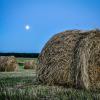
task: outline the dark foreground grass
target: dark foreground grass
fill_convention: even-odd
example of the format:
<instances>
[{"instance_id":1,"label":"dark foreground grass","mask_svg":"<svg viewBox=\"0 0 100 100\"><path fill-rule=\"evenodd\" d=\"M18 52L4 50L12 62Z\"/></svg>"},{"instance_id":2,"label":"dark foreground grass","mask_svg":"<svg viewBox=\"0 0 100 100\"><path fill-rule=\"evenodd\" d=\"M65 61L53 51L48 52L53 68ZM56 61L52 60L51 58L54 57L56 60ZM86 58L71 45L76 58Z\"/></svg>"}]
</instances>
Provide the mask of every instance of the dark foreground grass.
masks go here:
<instances>
[{"instance_id":1,"label":"dark foreground grass","mask_svg":"<svg viewBox=\"0 0 100 100\"><path fill-rule=\"evenodd\" d=\"M14 89L16 88L9 89L11 88L0 89L0 100L100 100L100 95L99 93L95 93L81 90L70 89L62 88L64 87L50 86L34 85L32 86L30 86L17 89L18 88Z\"/></svg>"},{"instance_id":2,"label":"dark foreground grass","mask_svg":"<svg viewBox=\"0 0 100 100\"><path fill-rule=\"evenodd\" d=\"M31 70L25 70L27 71L23 70L25 71L15 72L1 72L0 75L0 100L100 100L100 92L91 92L84 90L80 90L68 88L66 88L59 86L48 86L40 84L37 80L36 76L35 71Z\"/></svg>"}]
</instances>

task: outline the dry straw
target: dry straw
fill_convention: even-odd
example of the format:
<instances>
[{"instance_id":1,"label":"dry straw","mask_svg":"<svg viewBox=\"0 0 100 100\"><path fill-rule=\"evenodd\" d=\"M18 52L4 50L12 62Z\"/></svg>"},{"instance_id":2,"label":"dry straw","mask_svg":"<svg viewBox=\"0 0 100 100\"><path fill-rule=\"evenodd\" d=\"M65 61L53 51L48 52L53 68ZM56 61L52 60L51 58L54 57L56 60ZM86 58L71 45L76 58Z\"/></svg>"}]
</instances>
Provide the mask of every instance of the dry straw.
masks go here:
<instances>
[{"instance_id":1,"label":"dry straw","mask_svg":"<svg viewBox=\"0 0 100 100\"><path fill-rule=\"evenodd\" d=\"M78 44L79 49L77 51L76 56L77 60L76 58L77 65L76 80L78 86L79 84L83 87L89 90L100 90L100 30L93 30L91 31L86 32L89 34L85 37L85 38L81 40L79 46Z\"/></svg>"},{"instance_id":2,"label":"dry straw","mask_svg":"<svg viewBox=\"0 0 100 100\"><path fill-rule=\"evenodd\" d=\"M3 71L1 72L6 71L18 71L18 65L16 61L16 58L13 56L0 56L0 71Z\"/></svg>"},{"instance_id":3,"label":"dry straw","mask_svg":"<svg viewBox=\"0 0 100 100\"><path fill-rule=\"evenodd\" d=\"M73 86L75 82L75 77L74 72L76 69L74 65L73 67L74 57L74 52L76 45L77 42L79 42L79 38L84 36L82 35L84 34L80 34L81 31L79 30L69 30L71 31L67 31L60 33L57 34L50 39L45 46L39 56L39 64L37 69L37 73L40 81L41 80L44 83L46 83L50 85L56 84L63 85L68 85Z\"/></svg>"},{"instance_id":4,"label":"dry straw","mask_svg":"<svg viewBox=\"0 0 100 100\"><path fill-rule=\"evenodd\" d=\"M43 82L44 84L53 85L55 84L64 85L71 87L80 87L92 90L99 89L100 87L100 47L100 31L98 30L87 31L73 30L69 30L71 31L67 31L57 34L50 39L46 44L39 56L39 63L37 69L37 73L39 80Z\"/></svg>"},{"instance_id":5,"label":"dry straw","mask_svg":"<svg viewBox=\"0 0 100 100\"><path fill-rule=\"evenodd\" d=\"M34 69L35 70L37 66L36 62L33 60L28 60L30 61L26 61L24 64L24 69Z\"/></svg>"}]
</instances>

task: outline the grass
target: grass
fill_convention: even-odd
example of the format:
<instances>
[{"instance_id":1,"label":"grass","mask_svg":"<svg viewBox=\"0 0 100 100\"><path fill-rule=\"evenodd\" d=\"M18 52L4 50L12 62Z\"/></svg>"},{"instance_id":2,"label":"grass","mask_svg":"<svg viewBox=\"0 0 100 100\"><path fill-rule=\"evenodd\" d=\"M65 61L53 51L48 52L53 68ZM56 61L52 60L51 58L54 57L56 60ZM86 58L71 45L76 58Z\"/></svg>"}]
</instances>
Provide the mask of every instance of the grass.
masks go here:
<instances>
[{"instance_id":1,"label":"grass","mask_svg":"<svg viewBox=\"0 0 100 100\"><path fill-rule=\"evenodd\" d=\"M37 61L37 58L17 58L17 62L19 63L20 62L24 62L29 60L33 60Z\"/></svg>"},{"instance_id":2,"label":"grass","mask_svg":"<svg viewBox=\"0 0 100 100\"><path fill-rule=\"evenodd\" d=\"M84 90L80 90L71 88L65 88L61 86L50 86L44 85L39 83L36 76L36 71L34 70L24 70L20 65L20 69L22 69L18 72L0 72L0 100L100 100L100 92L92 92ZM17 61L22 62L26 61L26 59L21 58L19 59L18 57ZM28 60L30 60L29 58Z\"/></svg>"},{"instance_id":3,"label":"grass","mask_svg":"<svg viewBox=\"0 0 100 100\"><path fill-rule=\"evenodd\" d=\"M25 61L34 60L37 64L38 59L37 61L37 58L17 58L17 64L18 62L20 66L19 70L22 71L24 70L24 63Z\"/></svg>"},{"instance_id":4,"label":"grass","mask_svg":"<svg viewBox=\"0 0 100 100\"><path fill-rule=\"evenodd\" d=\"M20 86L21 85L34 84L35 84L36 76L35 72L32 70L25 70L27 71L23 70L25 71L15 72L0 72L0 87L15 87L19 85Z\"/></svg>"},{"instance_id":5,"label":"grass","mask_svg":"<svg viewBox=\"0 0 100 100\"><path fill-rule=\"evenodd\" d=\"M11 100L100 100L100 94L98 93L89 92L84 90L68 89L63 87L53 86L37 85L28 85L30 86L26 86L19 88L6 88L2 90L1 88L0 91L0 98L2 98L2 100L6 100L4 99ZM9 98L11 99L7 99L8 97Z\"/></svg>"}]
</instances>

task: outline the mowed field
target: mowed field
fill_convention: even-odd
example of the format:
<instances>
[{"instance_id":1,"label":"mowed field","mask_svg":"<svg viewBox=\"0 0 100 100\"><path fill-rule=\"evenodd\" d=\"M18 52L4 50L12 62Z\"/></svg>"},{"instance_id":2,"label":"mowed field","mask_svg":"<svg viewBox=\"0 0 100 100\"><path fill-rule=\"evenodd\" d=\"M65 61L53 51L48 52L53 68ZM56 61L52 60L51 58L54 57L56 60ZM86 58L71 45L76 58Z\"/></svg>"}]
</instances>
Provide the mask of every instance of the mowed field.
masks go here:
<instances>
[{"instance_id":1,"label":"mowed field","mask_svg":"<svg viewBox=\"0 0 100 100\"><path fill-rule=\"evenodd\" d=\"M28 69L24 69L23 64L25 61L33 59L37 62L38 61L37 58L17 58L17 62L18 62L20 66L19 67L19 71L17 72L0 72L0 100L100 100L100 94L99 90L98 92L92 92L80 89L67 88L62 86L50 86L44 85L38 81L36 73L36 70Z\"/></svg>"}]
</instances>

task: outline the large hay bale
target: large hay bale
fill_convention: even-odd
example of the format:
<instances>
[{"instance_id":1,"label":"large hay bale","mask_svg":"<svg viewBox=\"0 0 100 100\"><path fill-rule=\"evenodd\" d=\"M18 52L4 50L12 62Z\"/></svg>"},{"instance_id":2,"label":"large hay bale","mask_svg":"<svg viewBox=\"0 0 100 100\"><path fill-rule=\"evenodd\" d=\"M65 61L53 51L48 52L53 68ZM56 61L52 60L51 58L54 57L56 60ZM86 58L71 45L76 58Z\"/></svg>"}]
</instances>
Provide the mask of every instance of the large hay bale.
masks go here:
<instances>
[{"instance_id":1,"label":"large hay bale","mask_svg":"<svg viewBox=\"0 0 100 100\"><path fill-rule=\"evenodd\" d=\"M16 58L13 56L0 56L0 71L3 71L1 72L6 71L18 71L18 65L16 61Z\"/></svg>"},{"instance_id":2,"label":"large hay bale","mask_svg":"<svg viewBox=\"0 0 100 100\"><path fill-rule=\"evenodd\" d=\"M37 65L35 61L33 60L29 60L25 62L24 65L24 69L36 69Z\"/></svg>"},{"instance_id":3,"label":"large hay bale","mask_svg":"<svg viewBox=\"0 0 100 100\"><path fill-rule=\"evenodd\" d=\"M86 37L87 34L82 34L85 33L79 30L69 30L71 31L67 31L57 34L54 36L47 42L45 46L41 52L39 56L39 64L37 68L37 73L39 80L43 82L44 83L51 85L55 84L64 85L74 86L76 81L75 79L76 79L75 75L76 71L76 67L78 67L73 65L77 64L73 61L75 61L75 57L76 47L78 43L79 45L80 40Z\"/></svg>"},{"instance_id":4,"label":"large hay bale","mask_svg":"<svg viewBox=\"0 0 100 100\"><path fill-rule=\"evenodd\" d=\"M76 58L77 67L76 78L77 85L79 85L79 84L83 87L84 87L89 90L100 90L100 30L91 30L93 31L88 31L89 34L86 36L87 37L81 40L79 46L78 44L79 49L77 49Z\"/></svg>"},{"instance_id":5,"label":"large hay bale","mask_svg":"<svg viewBox=\"0 0 100 100\"><path fill-rule=\"evenodd\" d=\"M100 89L100 30L82 31L76 30L72 30L74 31L67 31L57 34L50 39L45 46L41 52L39 56L39 64L37 68L37 73L39 80L43 82L44 83L51 85L55 84L64 85L72 87L73 86L78 87L85 88L89 90L95 90Z\"/></svg>"}]
</instances>

